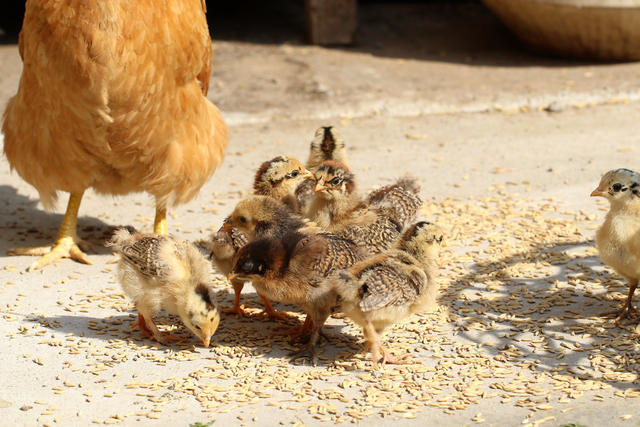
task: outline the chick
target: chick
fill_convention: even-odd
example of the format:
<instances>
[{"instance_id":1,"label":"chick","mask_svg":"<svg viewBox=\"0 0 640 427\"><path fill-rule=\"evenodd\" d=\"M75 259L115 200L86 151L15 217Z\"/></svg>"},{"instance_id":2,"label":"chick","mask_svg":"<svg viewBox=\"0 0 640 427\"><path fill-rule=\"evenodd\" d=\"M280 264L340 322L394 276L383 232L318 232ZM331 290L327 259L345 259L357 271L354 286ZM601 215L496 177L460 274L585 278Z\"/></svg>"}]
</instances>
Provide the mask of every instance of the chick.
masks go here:
<instances>
[{"instance_id":1,"label":"chick","mask_svg":"<svg viewBox=\"0 0 640 427\"><path fill-rule=\"evenodd\" d=\"M632 305L632 299L640 277L640 174L628 169L616 169L608 172L603 176L597 188L591 193L592 197L605 197L610 203L610 209L603 224L596 233L596 245L603 263L611 267L628 281L630 285L627 300L619 311L603 314L607 315L616 315L616 324L626 317L637 318L639 313Z\"/></svg>"},{"instance_id":2,"label":"chick","mask_svg":"<svg viewBox=\"0 0 640 427\"><path fill-rule=\"evenodd\" d=\"M345 145L342 138L333 126L325 126L317 129L315 133L314 138L310 145L310 153L306 165L307 169L314 171L326 160L333 160L342 163L348 167Z\"/></svg>"},{"instance_id":3,"label":"chick","mask_svg":"<svg viewBox=\"0 0 640 427\"><path fill-rule=\"evenodd\" d=\"M321 165L324 161L331 160L337 161L343 164L348 165L346 154L345 145L342 139L336 130L331 126L317 128L314 138L310 145L310 151L306 166L310 171L315 172ZM296 190L296 197L299 207L298 212L307 217L315 196L314 188L316 181L314 177L304 180Z\"/></svg>"},{"instance_id":4,"label":"chick","mask_svg":"<svg viewBox=\"0 0 640 427\"><path fill-rule=\"evenodd\" d=\"M420 185L415 177L405 176L394 183L383 187L374 191L367 197L366 202L369 206L377 207L384 210L386 216L393 220L397 224L403 228L409 225L415 218L417 211L422 205L422 201L419 196L420 190Z\"/></svg>"},{"instance_id":5,"label":"chick","mask_svg":"<svg viewBox=\"0 0 640 427\"><path fill-rule=\"evenodd\" d=\"M229 225L227 218L218 232L214 233L210 240L206 245L210 252L210 256L218 272L226 276L230 273L232 265L233 258L239 249L248 243L248 236L243 232ZM226 313L234 313L240 315L246 314L244 308L240 304L240 298L241 292L244 286L244 281L233 279L230 282L234 290L234 303L233 307L221 310ZM265 307L264 311L269 317L289 320L289 316L283 313L278 312L274 309L269 300L259 293L258 294Z\"/></svg>"},{"instance_id":6,"label":"chick","mask_svg":"<svg viewBox=\"0 0 640 427\"><path fill-rule=\"evenodd\" d=\"M320 226L335 234L352 240L357 244L366 248L372 253L378 253L390 248L405 227L414 219L421 202L419 197L397 184L383 188L365 200L361 199L356 189L355 177L344 164L326 160L316 172L316 197L309 212L309 217Z\"/></svg>"},{"instance_id":7,"label":"chick","mask_svg":"<svg viewBox=\"0 0 640 427\"><path fill-rule=\"evenodd\" d=\"M304 183L309 182L316 183L313 174L306 169L299 161L294 158L283 156L278 156L263 163L258 170L255 176L253 190L254 188L254 194L259 195L269 196L281 201L291 208L294 212L301 212L304 202L298 199L301 193L297 188Z\"/></svg>"},{"instance_id":8,"label":"chick","mask_svg":"<svg viewBox=\"0 0 640 427\"><path fill-rule=\"evenodd\" d=\"M205 347L209 346L211 338L218 326L220 318L214 291L208 287L210 268L206 259L191 242L177 241L164 235L156 234L129 233L126 229L120 229L114 235L110 243L120 255L118 270L118 276L126 295L135 301L138 312L138 320L137 325L146 337L152 337L162 344L166 344L171 340L179 340L179 338L161 334L151 317L161 309L180 317L185 326L201 339Z\"/></svg>"},{"instance_id":9,"label":"chick","mask_svg":"<svg viewBox=\"0 0 640 427\"><path fill-rule=\"evenodd\" d=\"M437 293L436 270L436 261L443 238L443 234L439 227L434 224L422 221L415 224L408 228L397 242L394 248L366 259L339 273L326 283L336 290L341 299L341 309L345 315L362 327L367 342L367 346L371 351L371 358L375 368L381 354L383 363L403 363L404 357L396 358L386 352L380 343L379 336L385 328L402 320L415 313L423 311L435 304Z\"/></svg>"},{"instance_id":10,"label":"chick","mask_svg":"<svg viewBox=\"0 0 640 427\"><path fill-rule=\"evenodd\" d=\"M265 196L249 196L238 203L235 207L229 218L229 225L247 234L249 241L265 237L272 237L281 238L288 232L298 230L303 232L318 230L316 226L301 216L293 212L283 203L271 197Z\"/></svg>"},{"instance_id":11,"label":"chick","mask_svg":"<svg viewBox=\"0 0 640 427\"><path fill-rule=\"evenodd\" d=\"M305 324L311 332L307 346L292 355L296 358L308 351L315 366L317 362L317 352L315 347L323 326L332 309L336 304L337 294L328 288L322 290L318 287L329 275L352 265L363 258L357 246L350 241L328 233L303 233L294 230L281 237L258 239L241 248L234 258L230 279L251 280L255 289L271 300L299 306L308 314Z\"/></svg>"}]
</instances>

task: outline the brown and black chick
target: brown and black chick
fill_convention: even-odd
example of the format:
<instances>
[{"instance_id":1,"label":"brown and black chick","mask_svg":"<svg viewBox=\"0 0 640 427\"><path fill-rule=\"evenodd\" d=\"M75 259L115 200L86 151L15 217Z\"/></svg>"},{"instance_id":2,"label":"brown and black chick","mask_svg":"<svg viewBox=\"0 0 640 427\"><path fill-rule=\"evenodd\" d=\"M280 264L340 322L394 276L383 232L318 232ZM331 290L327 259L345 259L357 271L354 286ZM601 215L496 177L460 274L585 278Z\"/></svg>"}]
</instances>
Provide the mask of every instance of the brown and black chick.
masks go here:
<instances>
[{"instance_id":1,"label":"brown and black chick","mask_svg":"<svg viewBox=\"0 0 640 427\"><path fill-rule=\"evenodd\" d=\"M118 276L124 291L135 303L138 311L138 326L145 336L152 337L163 345L178 338L162 334L153 321L152 316L161 309L180 317L185 326L201 339L205 347L209 346L211 337L217 329L220 318L214 291L209 286L210 264L194 245L186 241L177 241L170 237L158 234L131 233L125 229L119 229L114 235L110 243L120 255L118 270Z\"/></svg>"},{"instance_id":2,"label":"brown and black chick","mask_svg":"<svg viewBox=\"0 0 640 427\"><path fill-rule=\"evenodd\" d=\"M307 346L292 355L296 358L309 351L313 364L317 364L317 353L316 346L322 327L336 304L337 295L331 288L320 288L319 285L332 274L348 267L363 259L363 255L357 246L350 241L328 233L302 233L294 230L281 237L264 238L253 241L241 248L235 256L230 279L251 280L256 290L271 300L299 306L307 313L307 319L300 333L311 332Z\"/></svg>"},{"instance_id":3,"label":"brown and black chick","mask_svg":"<svg viewBox=\"0 0 640 427\"><path fill-rule=\"evenodd\" d=\"M394 248L383 253L375 255L354 265L327 281L328 286L336 290L341 299L341 309L345 315L362 327L374 367L376 367L381 354L383 363L403 363L403 357L395 358L386 351L380 343L380 336L385 328L402 320L415 313L421 312L435 304L437 295L436 268L436 261L443 238L442 230L434 224L422 221L410 226L397 242Z\"/></svg>"},{"instance_id":4,"label":"brown and black chick","mask_svg":"<svg viewBox=\"0 0 640 427\"><path fill-rule=\"evenodd\" d=\"M283 156L278 156L262 164L255 175L253 188L255 194L274 198L283 202L293 210L297 209L298 203L295 197L296 188L305 180L313 178L313 174L306 170L302 164L294 158ZM213 235L209 244L210 256L219 272L226 276L230 272L232 259L239 248L247 243L249 238L245 233L232 226L227 218L220 229ZM231 283L234 289L234 306L229 309L223 309L223 311L243 315L244 311L240 304L240 295L245 282L235 280ZM286 318L288 317L274 310L269 301L259 294L265 306L265 313L274 318Z\"/></svg>"}]
</instances>

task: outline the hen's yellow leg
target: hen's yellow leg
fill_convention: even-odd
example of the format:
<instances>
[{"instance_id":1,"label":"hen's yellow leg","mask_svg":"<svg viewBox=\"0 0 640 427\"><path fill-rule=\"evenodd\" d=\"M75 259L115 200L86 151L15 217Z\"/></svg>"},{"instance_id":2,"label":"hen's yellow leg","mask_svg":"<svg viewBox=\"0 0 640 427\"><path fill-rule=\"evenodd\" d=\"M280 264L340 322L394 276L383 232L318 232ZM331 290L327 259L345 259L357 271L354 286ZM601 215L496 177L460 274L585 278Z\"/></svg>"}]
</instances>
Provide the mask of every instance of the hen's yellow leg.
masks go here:
<instances>
[{"instance_id":1,"label":"hen's yellow leg","mask_svg":"<svg viewBox=\"0 0 640 427\"><path fill-rule=\"evenodd\" d=\"M55 262L63 258L71 258L79 262L87 264L93 264L88 257L81 249L87 250L90 249L91 245L79 239L76 233L77 217L79 208L83 194L83 192L78 193L71 193L66 211L60 227L54 244L40 247L22 248L16 248L8 251L8 255L34 255L42 257L29 266L29 271L38 269Z\"/></svg>"},{"instance_id":2,"label":"hen's yellow leg","mask_svg":"<svg viewBox=\"0 0 640 427\"><path fill-rule=\"evenodd\" d=\"M166 208L163 203L156 202L156 209L154 223L154 233L163 235L167 235L168 233L166 219Z\"/></svg>"}]
</instances>

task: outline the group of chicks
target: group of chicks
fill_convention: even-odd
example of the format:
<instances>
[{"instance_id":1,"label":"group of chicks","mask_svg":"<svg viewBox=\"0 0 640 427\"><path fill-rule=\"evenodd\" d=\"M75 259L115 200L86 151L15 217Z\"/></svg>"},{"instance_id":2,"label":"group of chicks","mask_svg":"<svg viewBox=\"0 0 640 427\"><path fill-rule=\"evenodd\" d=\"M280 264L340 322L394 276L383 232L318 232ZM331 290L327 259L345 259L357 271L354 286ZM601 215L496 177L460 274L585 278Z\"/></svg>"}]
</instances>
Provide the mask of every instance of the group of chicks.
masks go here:
<instances>
[{"instance_id":1,"label":"group of chicks","mask_svg":"<svg viewBox=\"0 0 640 427\"><path fill-rule=\"evenodd\" d=\"M209 254L209 261L193 243L158 234L144 234L122 229L117 231L110 243L120 255L119 276L125 293L135 301L138 312L138 326L144 334L164 344L181 338L161 333L151 318L161 308L177 316L207 347L220 322L220 313L214 293L209 285L211 261L219 273L226 276L235 291L234 306L221 311L243 315L245 311L239 301L245 283L250 282L263 302L270 318L289 319L288 315L275 311L271 301L299 306L306 314L305 323L288 331L292 339L305 338L307 344L290 356L297 358L308 353L313 363L317 362L317 345L324 323L332 313L341 312L362 328L374 368L382 358L382 363L403 363L404 359L388 353L379 341L384 328L435 305L437 293L436 269L439 250L443 242L443 233L437 225L426 221L414 222L422 202L419 196L420 187L414 178L406 177L363 196L358 190L354 175L348 167L344 142L331 126L316 130L306 165L291 157L279 156L263 163L255 175L252 195L239 202L216 233L203 245ZM630 305L640 277L640 174L627 169L616 169L606 173L590 196L602 196L609 200L611 208L595 238L602 261L630 281L628 297L622 308L614 313L617 323L626 317L638 318L638 312Z\"/></svg>"},{"instance_id":2,"label":"group of chicks","mask_svg":"<svg viewBox=\"0 0 640 427\"><path fill-rule=\"evenodd\" d=\"M290 317L273 309L272 301L300 307L306 314L305 322L287 333L294 339L303 338L307 344L290 356L294 359L308 354L315 365L318 357L317 345L324 323L332 313L341 312L362 327L374 367L382 358L382 363L403 363L404 359L388 353L380 343L380 335L386 327L435 305L437 292L436 267L439 250L443 242L443 233L437 225L426 221L415 221L422 202L419 196L420 187L415 178L405 177L364 197L358 190L354 174L349 169L344 142L334 127L328 126L316 130L306 165L291 157L278 156L262 164L255 175L253 194L238 203L217 232L204 244L216 269L228 278L235 292L234 306L224 311L241 315L245 312L239 302L244 283L250 282L264 303L266 313L273 318ZM143 333L163 343L180 338L161 333L153 322L152 315L161 309L179 316L184 324L208 346L220 320L218 306L209 285L209 262L192 243L157 234L143 234L120 229L110 243L120 253L119 276L125 293L135 301L139 315L137 323Z\"/></svg>"}]
</instances>

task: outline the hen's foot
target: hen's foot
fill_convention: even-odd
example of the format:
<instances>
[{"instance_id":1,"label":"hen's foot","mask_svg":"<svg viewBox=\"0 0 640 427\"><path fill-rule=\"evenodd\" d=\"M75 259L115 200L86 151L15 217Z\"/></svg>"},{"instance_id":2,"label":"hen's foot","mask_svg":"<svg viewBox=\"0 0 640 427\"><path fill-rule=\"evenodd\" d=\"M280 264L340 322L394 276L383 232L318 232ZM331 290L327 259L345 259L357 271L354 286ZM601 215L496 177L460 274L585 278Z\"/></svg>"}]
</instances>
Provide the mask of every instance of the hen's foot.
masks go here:
<instances>
[{"instance_id":1,"label":"hen's foot","mask_svg":"<svg viewBox=\"0 0 640 427\"><path fill-rule=\"evenodd\" d=\"M82 251L91 249L93 246L89 243L81 240L72 236L67 236L57 240L56 244L38 247L27 247L11 249L7 252L10 255L21 255L42 256L38 260L31 264L27 271L36 270L58 261L63 258L70 258L76 261L86 264L93 264L89 257Z\"/></svg>"}]
</instances>

